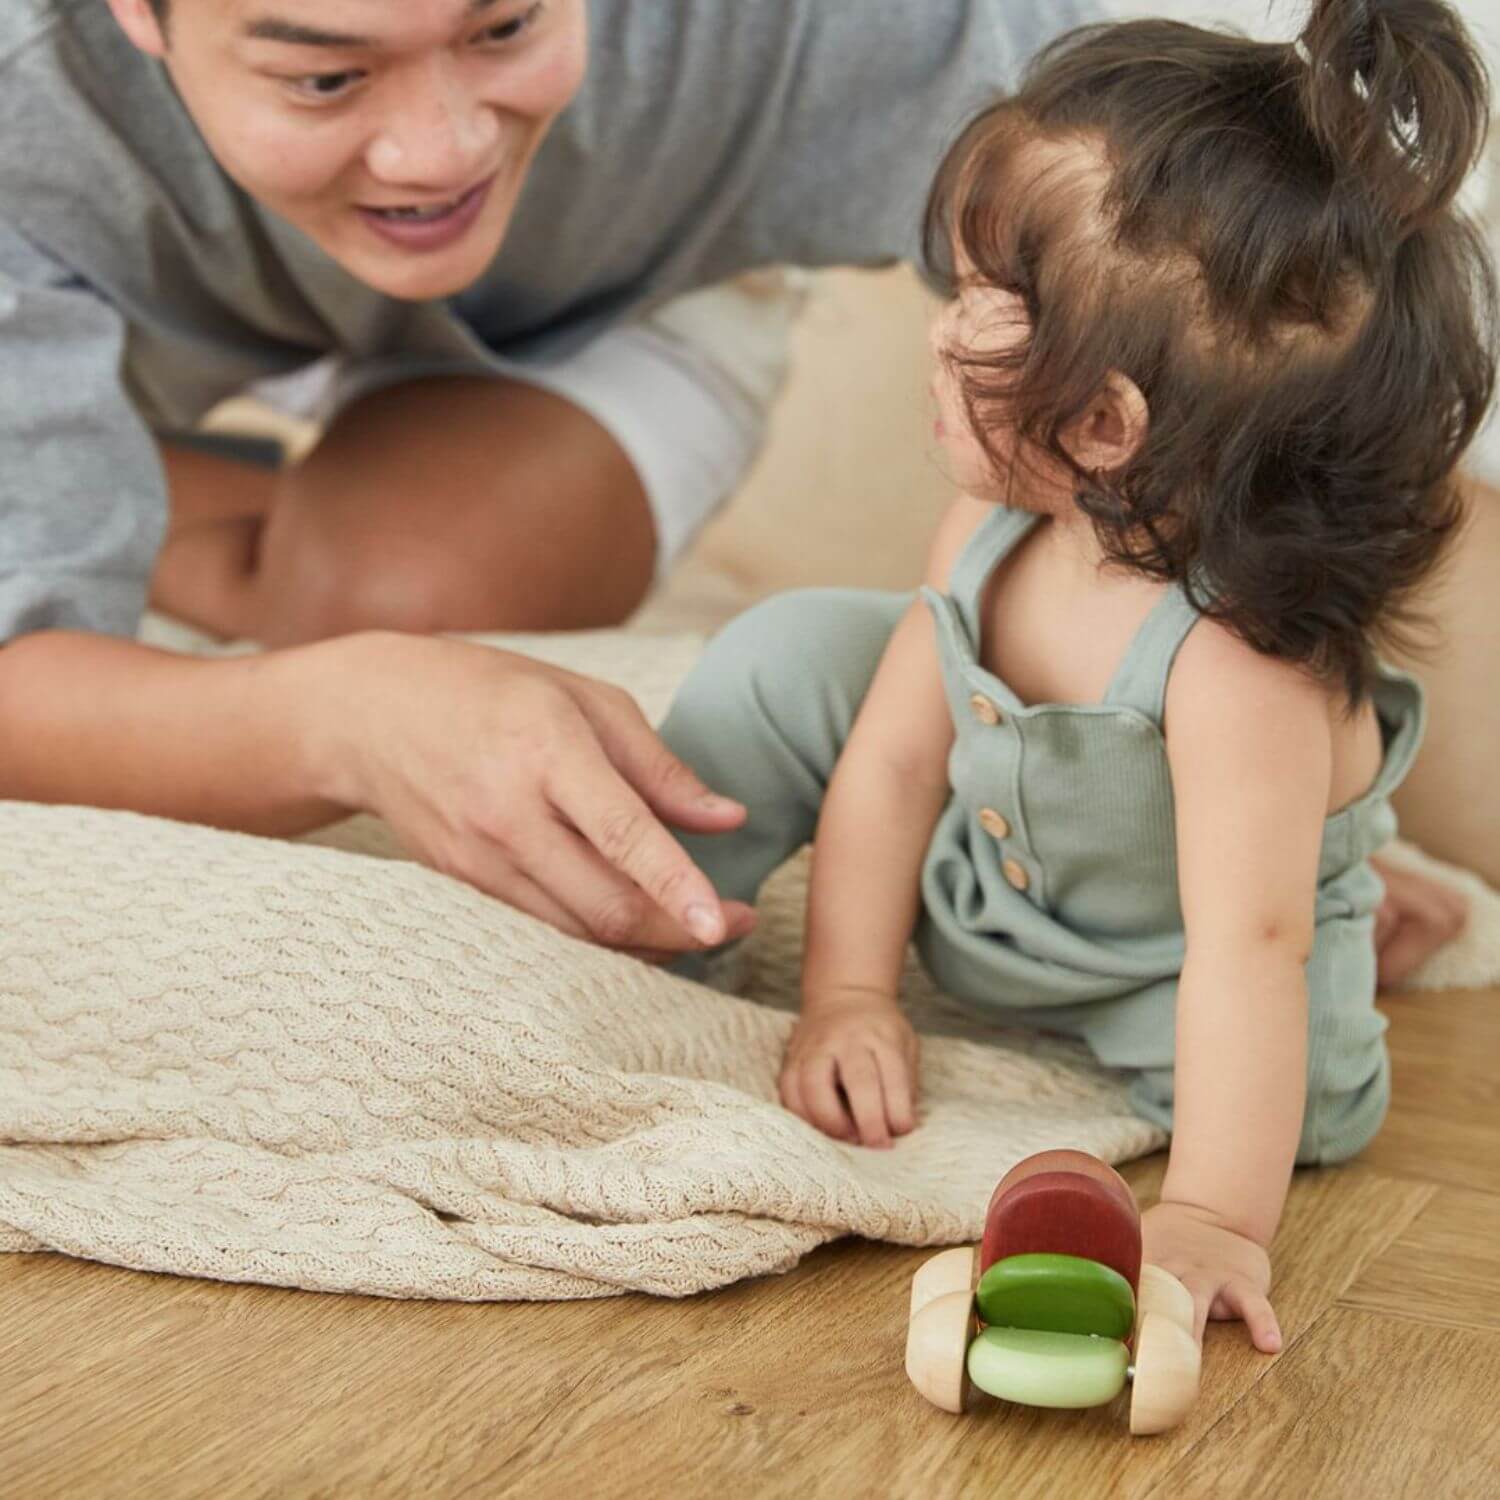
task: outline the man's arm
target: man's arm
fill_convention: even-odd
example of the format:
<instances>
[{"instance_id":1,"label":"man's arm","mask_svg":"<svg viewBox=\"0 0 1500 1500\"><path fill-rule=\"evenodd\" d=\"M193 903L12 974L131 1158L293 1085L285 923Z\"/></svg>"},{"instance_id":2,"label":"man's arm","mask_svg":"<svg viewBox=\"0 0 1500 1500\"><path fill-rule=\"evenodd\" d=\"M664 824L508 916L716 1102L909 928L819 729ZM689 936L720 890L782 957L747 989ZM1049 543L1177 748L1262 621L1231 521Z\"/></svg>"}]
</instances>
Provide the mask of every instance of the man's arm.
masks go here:
<instances>
[{"instance_id":1,"label":"man's arm","mask_svg":"<svg viewBox=\"0 0 1500 1500\"><path fill-rule=\"evenodd\" d=\"M354 808L382 814L416 857L575 935L647 953L716 944L748 930L749 911L726 908L661 820L704 833L736 827L744 809L716 798L661 743L624 692L535 662L463 642L374 634L238 661L185 661L124 639L136 630L167 504L156 449L118 380L128 333L119 313L0 221L0 641L0 797L122 808L259 832L293 833Z\"/></svg>"},{"instance_id":2,"label":"man's arm","mask_svg":"<svg viewBox=\"0 0 1500 1500\"><path fill-rule=\"evenodd\" d=\"M626 693L523 657L464 642L372 632L231 661L186 659L132 642L74 632L41 632L0 647L0 798L111 807L263 834L291 835L359 809L385 817L412 856L576 937L652 957L744 936L754 923L748 907L724 905L663 822L706 834L739 826L745 809L715 796L663 746Z\"/></svg>"},{"instance_id":3,"label":"man's arm","mask_svg":"<svg viewBox=\"0 0 1500 1500\"><path fill-rule=\"evenodd\" d=\"M322 825L351 810L319 790L323 776L317 754L317 700L340 670L338 643L220 661L183 657L117 638L78 632L47 631L20 637L0 650L0 799L116 808L266 835L291 836Z\"/></svg>"}]
</instances>

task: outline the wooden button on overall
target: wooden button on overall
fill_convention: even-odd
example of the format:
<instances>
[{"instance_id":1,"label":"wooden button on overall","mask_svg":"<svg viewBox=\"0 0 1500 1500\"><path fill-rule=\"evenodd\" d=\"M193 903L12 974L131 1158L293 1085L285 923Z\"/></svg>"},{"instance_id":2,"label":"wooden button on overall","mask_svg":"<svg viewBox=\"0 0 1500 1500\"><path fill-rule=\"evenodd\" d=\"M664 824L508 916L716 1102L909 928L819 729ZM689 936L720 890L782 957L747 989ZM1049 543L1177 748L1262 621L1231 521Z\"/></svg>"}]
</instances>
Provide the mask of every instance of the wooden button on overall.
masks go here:
<instances>
[{"instance_id":1,"label":"wooden button on overall","mask_svg":"<svg viewBox=\"0 0 1500 1500\"><path fill-rule=\"evenodd\" d=\"M996 810L986 807L981 810L978 816L981 824L987 832L997 839L1003 840L1009 836L1011 830L1007 820Z\"/></svg>"},{"instance_id":2,"label":"wooden button on overall","mask_svg":"<svg viewBox=\"0 0 1500 1500\"><path fill-rule=\"evenodd\" d=\"M1030 882L1029 876L1025 868L1017 861L1013 859L1008 859L1003 862L1002 870L1007 881L1019 892L1024 892L1028 889Z\"/></svg>"},{"instance_id":3,"label":"wooden button on overall","mask_svg":"<svg viewBox=\"0 0 1500 1500\"><path fill-rule=\"evenodd\" d=\"M981 693L975 692L970 699L970 706L975 718L981 723L991 726L1000 724L1002 716L1000 710L991 700Z\"/></svg>"}]
</instances>

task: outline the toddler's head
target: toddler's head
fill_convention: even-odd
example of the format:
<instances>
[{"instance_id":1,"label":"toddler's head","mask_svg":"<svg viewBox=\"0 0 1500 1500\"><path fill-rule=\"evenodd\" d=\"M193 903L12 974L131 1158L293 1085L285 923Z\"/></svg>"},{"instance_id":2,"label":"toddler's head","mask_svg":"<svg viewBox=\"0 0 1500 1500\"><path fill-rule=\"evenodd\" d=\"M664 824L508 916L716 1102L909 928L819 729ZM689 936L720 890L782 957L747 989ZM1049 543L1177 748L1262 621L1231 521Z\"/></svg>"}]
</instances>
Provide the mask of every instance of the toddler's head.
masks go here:
<instances>
[{"instance_id":1,"label":"toddler's head","mask_svg":"<svg viewBox=\"0 0 1500 1500\"><path fill-rule=\"evenodd\" d=\"M939 173L927 214L927 255L956 293L938 327L940 397L961 482L989 497L1044 509L1075 505L1093 524L1108 558L1157 578L1187 580L1199 603L1256 647L1342 682L1356 701L1369 682L1374 647L1413 621L1409 594L1432 569L1460 515L1452 472L1485 413L1495 377L1494 276L1477 233L1454 207L1455 194L1482 146L1489 105L1485 71L1457 15L1439 0L1320 0L1296 44L1269 44L1162 20L1087 27L1058 40L1035 60L1019 87L969 124Z\"/></svg>"}]
</instances>

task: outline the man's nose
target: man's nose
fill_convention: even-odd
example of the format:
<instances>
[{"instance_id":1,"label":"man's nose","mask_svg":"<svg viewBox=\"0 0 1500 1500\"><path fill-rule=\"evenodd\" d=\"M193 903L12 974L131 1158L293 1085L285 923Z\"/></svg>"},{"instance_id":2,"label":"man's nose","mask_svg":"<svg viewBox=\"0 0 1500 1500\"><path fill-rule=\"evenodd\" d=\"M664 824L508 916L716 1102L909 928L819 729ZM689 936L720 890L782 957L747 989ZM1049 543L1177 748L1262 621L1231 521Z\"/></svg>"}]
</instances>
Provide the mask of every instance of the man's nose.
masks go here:
<instances>
[{"instance_id":1,"label":"man's nose","mask_svg":"<svg viewBox=\"0 0 1500 1500\"><path fill-rule=\"evenodd\" d=\"M369 148L368 165L374 175L389 184L430 191L471 187L477 173L490 165L499 128L495 112L472 94L448 60L435 60L414 77Z\"/></svg>"}]
</instances>

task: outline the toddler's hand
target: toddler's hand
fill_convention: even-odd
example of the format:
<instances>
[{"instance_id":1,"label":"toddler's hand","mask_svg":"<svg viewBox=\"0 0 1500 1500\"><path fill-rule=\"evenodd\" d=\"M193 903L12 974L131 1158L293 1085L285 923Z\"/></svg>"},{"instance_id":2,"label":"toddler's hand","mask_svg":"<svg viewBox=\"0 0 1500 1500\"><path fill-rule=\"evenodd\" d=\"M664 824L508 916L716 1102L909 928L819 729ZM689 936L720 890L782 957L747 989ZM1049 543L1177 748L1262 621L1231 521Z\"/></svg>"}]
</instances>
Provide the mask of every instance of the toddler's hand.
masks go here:
<instances>
[{"instance_id":1,"label":"toddler's hand","mask_svg":"<svg viewBox=\"0 0 1500 1500\"><path fill-rule=\"evenodd\" d=\"M1142 1215L1143 1260L1160 1266L1181 1280L1195 1299L1195 1336L1201 1343L1207 1319L1244 1319L1256 1348L1269 1354L1281 1350L1281 1331L1268 1298L1271 1281L1270 1261L1266 1250L1258 1243L1219 1223L1209 1210L1181 1203L1161 1202Z\"/></svg>"},{"instance_id":2,"label":"toddler's hand","mask_svg":"<svg viewBox=\"0 0 1500 1500\"><path fill-rule=\"evenodd\" d=\"M915 1126L915 1098L919 1044L916 1034L894 998L869 992L848 991L805 997L801 1015L789 1042L780 1078L780 1094L784 1106L832 1137L874 1147L889 1147L892 1135L908 1133Z\"/></svg>"}]
</instances>

